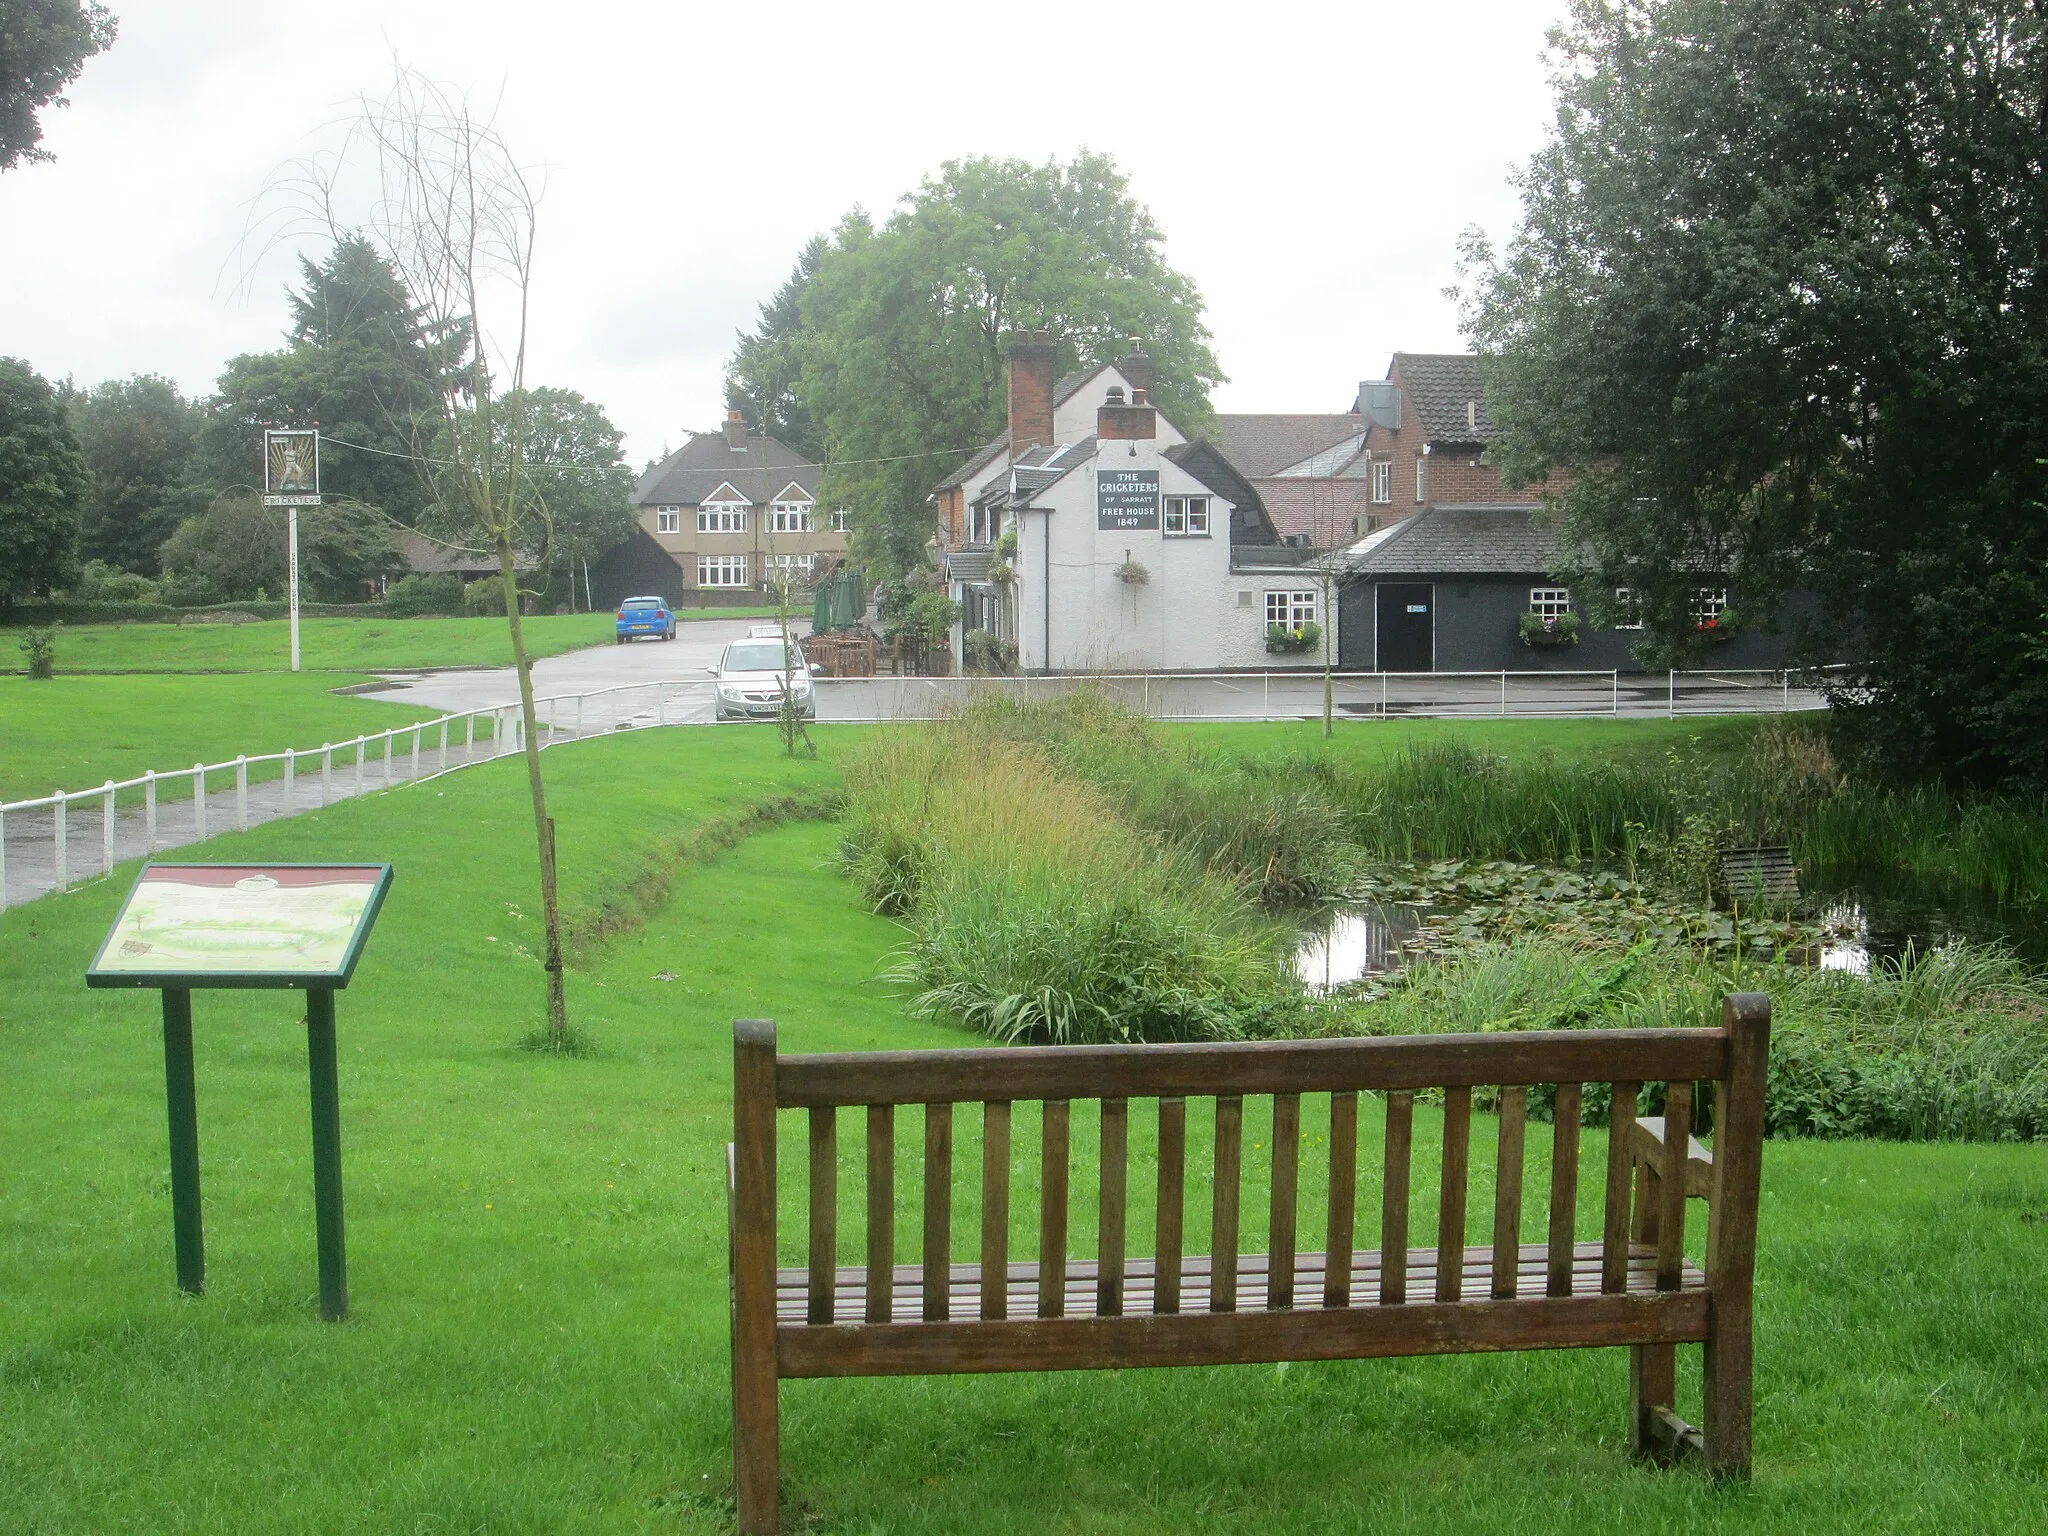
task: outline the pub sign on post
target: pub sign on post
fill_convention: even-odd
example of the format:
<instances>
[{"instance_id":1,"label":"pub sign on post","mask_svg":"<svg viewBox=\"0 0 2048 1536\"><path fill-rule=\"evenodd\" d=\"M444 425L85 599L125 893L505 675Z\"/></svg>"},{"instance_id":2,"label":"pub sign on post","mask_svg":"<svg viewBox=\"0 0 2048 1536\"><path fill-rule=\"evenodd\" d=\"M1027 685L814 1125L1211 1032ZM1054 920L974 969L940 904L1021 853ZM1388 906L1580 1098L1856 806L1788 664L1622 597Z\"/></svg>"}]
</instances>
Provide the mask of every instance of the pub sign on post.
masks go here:
<instances>
[{"instance_id":1,"label":"pub sign on post","mask_svg":"<svg viewBox=\"0 0 2048 1536\"><path fill-rule=\"evenodd\" d=\"M1100 470L1097 479L1098 531L1157 530L1160 526L1159 475L1157 470Z\"/></svg>"}]
</instances>

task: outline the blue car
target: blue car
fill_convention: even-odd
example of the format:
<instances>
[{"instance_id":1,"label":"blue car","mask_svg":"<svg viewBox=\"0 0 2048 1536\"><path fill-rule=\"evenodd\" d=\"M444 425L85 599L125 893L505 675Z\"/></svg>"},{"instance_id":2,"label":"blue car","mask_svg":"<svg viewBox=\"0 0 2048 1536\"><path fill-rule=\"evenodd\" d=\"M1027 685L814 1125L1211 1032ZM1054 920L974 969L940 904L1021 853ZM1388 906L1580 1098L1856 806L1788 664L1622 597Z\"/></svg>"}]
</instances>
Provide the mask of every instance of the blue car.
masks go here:
<instances>
[{"instance_id":1,"label":"blue car","mask_svg":"<svg viewBox=\"0 0 2048 1536\"><path fill-rule=\"evenodd\" d=\"M628 597L622 601L616 613L616 642L621 645L633 638L650 636L665 640L675 640L677 620L665 601L658 596Z\"/></svg>"}]
</instances>

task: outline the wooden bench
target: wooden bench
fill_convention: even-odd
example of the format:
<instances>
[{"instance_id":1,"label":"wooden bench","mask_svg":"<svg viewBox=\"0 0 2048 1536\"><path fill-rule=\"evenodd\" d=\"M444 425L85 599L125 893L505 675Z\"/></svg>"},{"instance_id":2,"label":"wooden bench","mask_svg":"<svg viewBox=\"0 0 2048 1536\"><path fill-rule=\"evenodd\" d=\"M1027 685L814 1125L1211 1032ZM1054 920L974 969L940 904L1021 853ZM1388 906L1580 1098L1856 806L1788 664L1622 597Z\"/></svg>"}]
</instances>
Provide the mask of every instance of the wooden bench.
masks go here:
<instances>
[{"instance_id":1,"label":"wooden bench","mask_svg":"<svg viewBox=\"0 0 2048 1536\"><path fill-rule=\"evenodd\" d=\"M1540 1348L1629 1346L1631 1450L1665 1462L1695 1453L1715 1475L1746 1475L1750 1458L1752 1281L1763 1127L1769 1000L1749 994L1725 999L1721 1027L1683 1030L1538 1032L1214 1045L982 1049L778 1057L772 1022L735 1025L735 1139L728 1151L735 1477L741 1532L766 1536L778 1523L778 1381L789 1378L1276 1362ZM808 1112L808 1265L777 1269L777 1110ZM1096 1260L1069 1258L1070 1126L1074 1099L1100 1101ZM1435 1247L1410 1246L1410 1196L1414 1098L1433 1089L1443 1096L1442 1161ZM979 1103L982 1153L979 1262L952 1262L953 1115L958 1103ZM1009 1256L1013 1105L1042 1104L1037 1260ZM1130 1099L1157 1099L1157 1213L1151 1258L1127 1254ZM1245 1097L1273 1097L1267 1251L1240 1251ZM865 1108L865 1264L838 1264L838 1109ZM1328 1095L1329 1192L1322 1252L1297 1245L1304 1094ZM1585 1083L1612 1084L1600 1240L1577 1241L1581 1106ZM896 1263L896 1106L923 1105L922 1261ZM1184 1253L1188 1098L1214 1099L1211 1253ZM1465 1243L1473 1089L1500 1090L1491 1244ZM1355 1247L1359 1092L1386 1096L1379 1248ZM1540 1241L1523 1242L1523 1175L1529 1088L1555 1088L1546 1228ZM1704 1411L1697 1430L1674 1411L1674 1345L1705 1344ZM1686 1198L1710 1204L1704 1270L1683 1257ZM1712 1153L1690 1135L1694 1084L1714 1083ZM1668 1084L1662 1119L1635 1116L1640 1087Z\"/></svg>"}]
</instances>

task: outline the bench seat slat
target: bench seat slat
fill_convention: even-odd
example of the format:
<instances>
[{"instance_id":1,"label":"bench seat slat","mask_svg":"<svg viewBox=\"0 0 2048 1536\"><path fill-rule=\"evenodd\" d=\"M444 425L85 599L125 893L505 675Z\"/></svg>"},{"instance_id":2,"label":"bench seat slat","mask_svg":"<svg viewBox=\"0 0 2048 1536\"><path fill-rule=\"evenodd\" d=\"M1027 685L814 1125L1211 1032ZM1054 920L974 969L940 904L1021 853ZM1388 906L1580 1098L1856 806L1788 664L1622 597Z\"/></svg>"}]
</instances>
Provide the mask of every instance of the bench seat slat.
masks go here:
<instances>
[{"instance_id":1,"label":"bench seat slat","mask_svg":"<svg viewBox=\"0 0 2048 1536\"><path fill-rule=\"evenodd\" d=\"M1556 1298L1535 1293L1510 1300L1475 1299L1454 1303L1420 1302L1393 1307L1358 1304L1333 1310L1307 1304L1284 1310L1011 1320L826 1327L784 1323L774 1330L779 1375L787 1378L1111 1368L1380 1357L1519 1349L1679 1343L1706 1337L1709 1294L1703 1287L1661 1292L1649 1288L1616 1295L1599 1293L1597 1267L1587 1294Z\"/></svg>"},{"instance_id":2,"label":"bench seat slat","mask_svg":"<svg viewBox=\"0 0 2048 1536\"><path fill-rule=\"evenodd\" d=\"M1268 1311L1270 1259L1266 1254L1239 1255L1236 1277L1238 1311ZM1095 1316L1098 1274L1095 1261L1068 1259L1063 1291L1070 1321ZM849 1265L838 1270L833 1321L866 1326L867 1270ZM900 1265L894 1274L892 1325L923 1320L925 1271L920 1265ZM1544 1295L1548 1289L1550 1250L1546 1244L1522 1244L1517 1253L1514 1295L1524 1298ZM1342 1310L1319 1305L1326 1265L1321 1252L1295 1255L1293 1306L1308 1312ZM778 1271L778 1322L787 1325L808 1325L808 1270ZM1150 1312L1155 1276L1154 1260L1147 1256L1124 1261L1124 1303L1127 1316ZM1188 1312L1207 1312L1213 1275L1209 1255L1188 1255L1181 1262L1182 1298ZM1004 1284L1013 1314L1031 1315L1039 1298L1040 1272L1036 1262L1010 1262ZM1573 1256L1570 1299L1598 1295L1602 1285L1602 1244L1577 1244ZM948 1282L955 1317L971 1319L984 1284L979 1265L964 1262L950 1267ZM1466 1296L1486 1296L1497 1268L1490 1245L1466 1248L1459 1271ZM1657 1289L1657 1247L1652 1243L1631 1244L1627 1273L1629 1294L1653 1294ZM1350 1306L1371 1306L1383 1265L1378 1250L1359 1250L1352 1255L1352 1272L1360 1281ZM1435 1291L1437 1249L1410 1249L1406 1269L1424 1294ZM1704 1287L1704 1273L1689 1264L1684 1270L1681 1290Z\"/></svg>"}]
</instances>

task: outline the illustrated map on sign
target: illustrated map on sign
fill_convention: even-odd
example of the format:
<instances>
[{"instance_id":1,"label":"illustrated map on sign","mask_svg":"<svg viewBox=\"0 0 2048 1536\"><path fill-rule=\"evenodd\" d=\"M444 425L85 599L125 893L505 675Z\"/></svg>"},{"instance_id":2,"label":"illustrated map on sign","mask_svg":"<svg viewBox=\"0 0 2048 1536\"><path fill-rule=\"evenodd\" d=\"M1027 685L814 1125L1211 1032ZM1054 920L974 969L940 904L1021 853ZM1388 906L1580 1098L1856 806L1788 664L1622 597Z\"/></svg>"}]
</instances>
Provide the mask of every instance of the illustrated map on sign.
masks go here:
<instances>
[{"instance_id":1,"label":"illustrated map on sign","mask_svg":"<svg viewBox=\"0 0 2048 1536\"><path fill-rule=\"evenodd\" d=\"M93 975L280 975L338 974L344 971L389 877L388 866L258 866L152 865L144 871L91 967Z\"/></svg>"}]
</instances>

